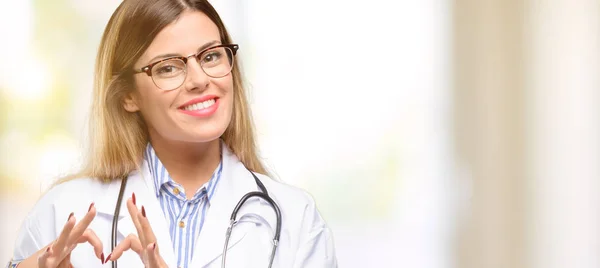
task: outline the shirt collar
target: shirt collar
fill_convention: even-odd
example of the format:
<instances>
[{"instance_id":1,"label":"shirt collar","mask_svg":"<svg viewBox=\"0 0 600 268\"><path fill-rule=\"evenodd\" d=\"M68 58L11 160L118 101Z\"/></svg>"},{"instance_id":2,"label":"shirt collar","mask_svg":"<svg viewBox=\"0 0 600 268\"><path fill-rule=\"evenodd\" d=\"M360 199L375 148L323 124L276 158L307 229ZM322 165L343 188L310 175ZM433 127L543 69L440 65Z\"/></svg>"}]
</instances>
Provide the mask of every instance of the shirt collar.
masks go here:
<instances>
[{"instance_id":1,"label":"shirt collar","mask_svg":"<svg viewBox=\"0 0 600 268\"><path fill-rule=\"evenodd\" d=\"M145 150L144 157L148 165L153 181L155 185L155 193L158 198L161 193L161 189L164 184L170 182L175 183L166 169L156 154L154 149L150 143L148 143ZM218 166L214 172L211 178L201 189L205 187L209 202L213 196L216 189L222 173L223 165L223 153L221 152L221 158L220 162ZM222 143L220 148L223 148Z\"/></svg>"}]
</instances>

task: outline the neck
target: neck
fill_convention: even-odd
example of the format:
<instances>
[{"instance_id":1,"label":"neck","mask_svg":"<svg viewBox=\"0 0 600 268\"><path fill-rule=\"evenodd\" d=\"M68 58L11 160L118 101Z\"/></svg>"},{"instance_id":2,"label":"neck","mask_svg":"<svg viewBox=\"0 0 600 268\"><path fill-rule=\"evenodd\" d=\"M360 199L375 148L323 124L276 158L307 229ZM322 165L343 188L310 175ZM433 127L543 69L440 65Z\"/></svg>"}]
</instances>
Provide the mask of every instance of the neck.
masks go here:
<instances>
[{"instance_id":1,"label":"neck","mask_svg":"<svg viewBox=\"0 0 600 268\"><path fill-rule=\"evenodd\" d=\"M153 138L151 134L150 141L156 154L169 173L172 179L183 187L188 199L192 198L200 187L210 180L221 159L220 139L204 143L194 143L167 141L163 139Z\"/></svg>"}]
</instances>

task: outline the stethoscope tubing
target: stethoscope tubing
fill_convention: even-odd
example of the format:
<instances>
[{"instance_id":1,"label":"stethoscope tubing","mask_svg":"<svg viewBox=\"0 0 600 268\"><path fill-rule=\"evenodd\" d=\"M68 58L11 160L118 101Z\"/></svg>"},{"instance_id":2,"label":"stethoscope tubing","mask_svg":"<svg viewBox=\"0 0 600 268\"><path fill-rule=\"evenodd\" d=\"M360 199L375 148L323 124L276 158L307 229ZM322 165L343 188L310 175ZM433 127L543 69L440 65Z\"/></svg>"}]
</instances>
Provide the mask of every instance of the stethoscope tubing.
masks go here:
<instances>
[{"instance_id":1,"label":"stethoscope tubing","mask_svg":"<svg viewBox=\"0 0 600 268\"><path fill-rule=\"evenodd\" d=\"M120 212L122 201L128 178L129 177L125 176L122 179L118 197L117 202L115 206L115 210L112 224L111 237L111 251L112 253L117 245L117 235L118 219ZM117 268L117 260L116 260L112 262L112 268Z\"/></svg>"}]
</instances>

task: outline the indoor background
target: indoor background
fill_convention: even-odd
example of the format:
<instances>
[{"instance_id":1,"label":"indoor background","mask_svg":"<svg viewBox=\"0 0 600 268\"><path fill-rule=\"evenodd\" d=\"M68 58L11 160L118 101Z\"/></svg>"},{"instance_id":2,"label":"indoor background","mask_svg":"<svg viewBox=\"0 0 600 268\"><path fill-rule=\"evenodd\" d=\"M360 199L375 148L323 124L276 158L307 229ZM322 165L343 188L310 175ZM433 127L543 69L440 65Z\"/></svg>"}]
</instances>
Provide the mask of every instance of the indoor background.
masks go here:
<instances>
[{"instance_id":1,"label":"indoor background","mask_svg":"<svg viewBox=\"0 0 600 268\"><path fill-rule=\"evenodd\" d=\"M600 267L600 0L401 0L397 1L307 0L212 0L240 48L239 57L248 83L262 157L279 180L309 190L333 230L340 267L517 268ZM106 23L120 0L0 0L0 263L9 261L18 227L40 195L57 177L77 169L86 139L86 120L90 105L95 54Z\"/></svg>"}]
</instances>

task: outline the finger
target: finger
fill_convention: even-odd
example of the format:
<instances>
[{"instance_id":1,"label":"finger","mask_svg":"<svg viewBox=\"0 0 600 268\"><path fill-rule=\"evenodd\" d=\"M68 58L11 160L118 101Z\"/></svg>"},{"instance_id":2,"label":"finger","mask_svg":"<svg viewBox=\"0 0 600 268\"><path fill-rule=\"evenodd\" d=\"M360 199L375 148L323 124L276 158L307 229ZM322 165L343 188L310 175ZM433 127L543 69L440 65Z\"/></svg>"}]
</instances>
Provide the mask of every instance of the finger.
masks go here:
<instances>
[{"instance_id":1,"label":"finger","mask_svg":"<svg viewBox=\"0 0 600 268\"><path fill-rule=\"evenodd\" d=\"M39 268L43 268L52 267L48 265L48 260L52 253L51 251L52 245L49 245L46 249L38 258L38 266Z\"/></svg>"},{"instance_id":2,"label":"finger","mask_svg":"<svg viewBox=\"0 0 600 268\"><path fill-rule=\"evenodd\" d=\"M68 268L72 267L72 265L70 261L71 253L69 253L59 264L57 267L58 268Z\"/></svg>"},{"instance_id":3,"label":"finger","mask_svg":"<svg viewBox=\"0 0 600 268\"><path fill-rule=\"evenodd\" d=\"M63 230L60 235L56 242L51 246L51 250L49 251L57 251L57 253L62 254L63 251L67 243L67 241L75 225L76 220L74 216L74 213L71 213L68 218L67 222L63 228Z\"/></svg>"},{"instance_id":4,"label":"finger","mask_svg":"<svg viewBox=\"0 0 600 268\"><path fill-rule=\"evenodd\" d=\"M145 213L139 213L138 216L138 220L140 223L143 234L145 238L145 241L142 241L144 246L147 246L151 244L156 242L156 238L151 227L149 222L145 214ZM142 205L142 212L143 212L145 208Z\"/></svg>"},{"instance_id":5,"label":"finger","mask_svg":"<svg viewBox=\"0 0 600 268\"><path fill-rule=\"evenodd\" d=\"M150 265L150 267L164 267L163 263L165 262L160 257L158 253L158 248L155 242L146 247L146 251L148 252L148 262Z\"/></svg>"},{"instance_id":6,"label":"finger","mask_svg":"<svg viewBox=\"0 0 600 268\"><path fill-rule=\"evenodd\" d=\"M73 229L71 233L67 242L68 246L74 244L77 239L82 235L89 226L96 214L96 209L94 203L91 203L86 214Z\"/></svg>"},{"instance_id":7,"label":"finger","mask_svg":"<svg viewBox=\"0 0 600 268\"><path fill-rule=\"evenodd\" d=\"M135 203L135 194L133 193L131 198L127 200L127 208L135 227L139 238L139 241L143 243L143 244L147 243L143 232L138 218L138 214L141 214L137 207Z\"/></svg>"},{"instance_id":8,"label":"finger","mask_svg":"<svg viewBox=\"0 0 600 268\"><path fill-rule=\"evenodd\" d=\"M107 257L105 262L112 261L116 260L120 258L124 252L130 249L137 253L140 257L142 256L143 248L138 237L132 234L130 234L122 241L117 245L111 254Z\"/></svg>"},{"instance_id":9,"label":"finger","mask_svg":"<svg viewBox=\"0 0 600 268\"><path fill-rule=\"evenodd\" d=\"M94 249L96 256L100 259L102 263L104 263L104 259L103 246L101 241L92 229L87 229L78 239L75 243L79 244L88 242Z\"/></svg>"}]
</instances>

